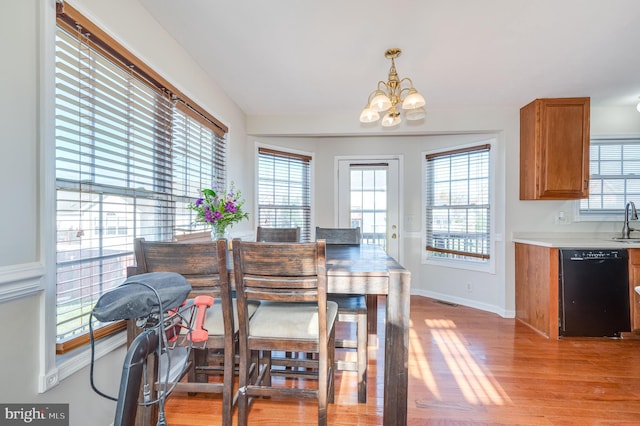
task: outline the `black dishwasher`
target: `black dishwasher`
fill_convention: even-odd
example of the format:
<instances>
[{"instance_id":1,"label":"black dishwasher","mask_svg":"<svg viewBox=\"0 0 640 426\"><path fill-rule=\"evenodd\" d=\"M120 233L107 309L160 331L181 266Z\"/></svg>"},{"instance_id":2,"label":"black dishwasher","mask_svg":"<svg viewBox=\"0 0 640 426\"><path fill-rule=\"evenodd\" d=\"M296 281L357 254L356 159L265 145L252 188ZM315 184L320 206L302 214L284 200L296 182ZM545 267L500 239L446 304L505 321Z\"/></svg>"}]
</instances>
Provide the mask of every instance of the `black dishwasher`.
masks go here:
<instances>
[{"instance_id":1,"label":"black dishwasher","mask_svg":"<svg viewBox=\"0 0 640 426\"><path fill-rule=\"evenodd\" d=\"M628 254L626 249L560 249L559 320L560 336L603 337L619 337L621 332L630 331L630 312L628 270Z\"/></svg>"}]
</instances>

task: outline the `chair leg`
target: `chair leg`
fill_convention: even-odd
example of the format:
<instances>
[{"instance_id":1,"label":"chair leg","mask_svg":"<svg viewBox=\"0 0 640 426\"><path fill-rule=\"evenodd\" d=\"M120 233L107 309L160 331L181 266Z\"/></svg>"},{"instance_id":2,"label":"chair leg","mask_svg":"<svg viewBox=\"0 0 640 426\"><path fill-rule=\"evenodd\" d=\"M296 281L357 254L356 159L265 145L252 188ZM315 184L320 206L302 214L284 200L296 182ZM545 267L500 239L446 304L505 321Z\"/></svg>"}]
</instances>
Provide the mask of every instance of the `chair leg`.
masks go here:
<instances>
[{"instance_id":1,"label":"chair leg","mask_svg":"<svg viewBox=\"0 0 640 426\"><path fill-rule=\"evenodd\" d=\"M327 379L328 385L328 403L334 403L335 387L334 385L335 371L335 325L328 337L328 352L327 356L328 362L328 375Z\"/></svg>"},{"instance_id":2,"label":"chair leg","mask_svg":"<svg viewBox=\"0 0 640 426\"><path fill-rule=\"evenodd\" d=\"M327 413L328 395L329 380L330 380L329 376L330 368L329 370L330 347L319 349L322 351L328 351L325 356L320 355L318 366L318 426L325 426L327 423ZM332 340L328 338L329 342Z\"/></svg>"},{"instance_id":3,"label":"chair leg","mask_svg":"<svg viewBox=\"0 0 640 426\"><path fill-rule=\"evenodd\" d=\"M249 363L249 355L245 354L241 352L239 362L238 393L238 426L247 426L248 422L249 399L246 388L249 383L249 372L250 368Z\"/></svg>"},{"instance_id":4,"label":"chair leg","mask_svg":"<svg viewBox=\"0 0 640 426\"><path fill-rule=\"evenodd\" d=\"M367 373L368 364L367 331L367 318L359 314L357 322L357 361L358 393L358 403L366 403Z\"/></svg>"},{"instance_id":5,"label":"chair leg","mask_svg":"<svg viewBox=\"0 0 640 426\"><path fill-rule=\"evenodd\" d=\"M190 355L191 368L189 370L187 374L187 378L188 382L193 383L200 382L200 383L208 381L207 375L202 373L198 373L198 367L201 366L206 365L207 361L207 354L206 349L192 349ZM196 392L188 392L188 396L193 396L197 394Z\"/></svg>"},{"instance_id":6,"label":"chair leg","mask_svg":"<svg viewBox=\"0 0 640 426\"><path fill-rule=\"evenodd\" d=\"M370 294L366 295L367 317L368 324L369 342L374 345L377 344L377 315L378 299L378 295Z\"/></svg>"},{"instance_id":7,"label":"chair leg","mask_svg":"<svg viewBox=\"0 0 640 426\"><path fill-rule=\"evenodd\" d=\"M248 383L257 384L260 371L260 355L259 351L251 351L249 367L248 375L249 373Z\"/></svg>"},{"instance_id":8,"label":"chair leg","mask_svg":"<svg viewBox=\"0 0 640 426\"><path fill-rule=\"evenodd\" d=\"M272 361L272 355L271 351L264 351L262 354L263 359L265 364L265 369L264 382L263 382L265 386L270 386L272 385L271 380L271 369L273 368Z\"/></svg>"},{"instance_id":9,"label":"chair leg","mask_svg":"<svg viewBox=\"0 0 640 426\"><path fill-rule=\"evenodd\" d=\"M191 352L193 363L193 367L188 374L188 380L191 382L197 382L202 383L207 381L208 379L206 374L198 372L198 367L207 365L207 349L197 349L193 348Z\"/></svg>"},{"instance_id":10,"label":"chair leg","mask_svg":"<svg viewBox=\"0 0 640 426\"><path fill-rule=\"evenodd\" d=\"M232 418L234 406L233 402L234 396L234 381L235 359L234 346L233 342L224 349L223 385L222 418L222 426L232 426Z\"/></svg>"}]
</instances>

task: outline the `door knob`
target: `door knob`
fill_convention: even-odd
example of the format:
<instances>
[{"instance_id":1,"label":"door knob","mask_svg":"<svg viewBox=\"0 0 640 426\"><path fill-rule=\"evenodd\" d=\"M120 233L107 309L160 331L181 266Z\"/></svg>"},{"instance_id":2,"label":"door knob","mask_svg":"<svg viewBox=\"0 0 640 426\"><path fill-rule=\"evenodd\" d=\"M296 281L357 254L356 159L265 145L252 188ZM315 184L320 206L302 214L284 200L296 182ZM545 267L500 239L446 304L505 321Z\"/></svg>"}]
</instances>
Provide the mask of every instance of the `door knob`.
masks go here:
<instances>
[{"instance_id":1,"label":"door knob","mask_svg":"<svg viewBox=\"0 0 640 426\"><path fill-rule=\"evenodd\" d=\"M392 239L396 239L397 235L396 237L396 233L393 233L391 237Z\"/></svg>"}]
</instances>

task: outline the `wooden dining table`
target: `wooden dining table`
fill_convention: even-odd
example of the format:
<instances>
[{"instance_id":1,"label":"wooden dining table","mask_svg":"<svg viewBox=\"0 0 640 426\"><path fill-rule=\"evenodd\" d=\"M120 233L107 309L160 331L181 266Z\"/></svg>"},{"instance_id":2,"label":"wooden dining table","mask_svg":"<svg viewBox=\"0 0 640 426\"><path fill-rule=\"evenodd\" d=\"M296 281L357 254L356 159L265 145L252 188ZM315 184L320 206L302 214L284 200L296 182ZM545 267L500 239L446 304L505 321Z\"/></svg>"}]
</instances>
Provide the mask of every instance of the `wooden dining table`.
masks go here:
<instances>
[{"instance_id":1,"label":"wooden dining table","mask_svg":"<svg viewBox=\"0 0 640 426\"><path fill-rule=\"evenodd\" d=\"M384 401L383 424L389 426L407 425L407 417L408 362L410 297L410 272L384 251L379 245L326 245L327 281L327 293L378 295L386 296L384 367ZM155 406L153 410L142 410L144 414L139 413L136 419L136 424L146 424L147 419L154 419ZM128 337L129 343L140 331L134 320L128 320ZM229 264L230 282L233 282L231 256L229 256Z\"/></svg>"},{"instance_id":2,"label":"wooden dining table","mask_svg":"<svg viewBox=\"0 0 640 426\"><path fill-rule=\"evenodd\" d=\"M386 295L384 370L384 404L383 425L407 425L408 364L410 295L410 272L384 251L379 245L327 245L326 253L327 271L327 292L334 293L378 295Z\"/></svg>"}]
</instances>

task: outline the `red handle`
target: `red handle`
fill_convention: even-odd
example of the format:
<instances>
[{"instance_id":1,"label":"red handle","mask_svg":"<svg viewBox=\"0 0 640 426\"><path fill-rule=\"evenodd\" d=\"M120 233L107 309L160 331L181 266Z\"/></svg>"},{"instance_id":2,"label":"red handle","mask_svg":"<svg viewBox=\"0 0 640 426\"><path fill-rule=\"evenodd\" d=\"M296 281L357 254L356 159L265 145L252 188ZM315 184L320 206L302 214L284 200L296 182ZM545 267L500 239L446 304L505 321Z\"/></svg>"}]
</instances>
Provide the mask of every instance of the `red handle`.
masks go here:
<instances>
[{"instance_id":1,"label":"red handle","mask_svg":"<svg viewBox=\"0 0 640 426\"><path fill-rule=\"evenodd\" d=\"M206 312L209 307L213 305L214 301L213 297L204 295L199 295L194 300L194 305L196 305L196 318L195 323L193 329L190 334L192 342L202 342L208 340L208 331L204 328L204 324L206 316Z\"/></svg>"}]
</instances>

